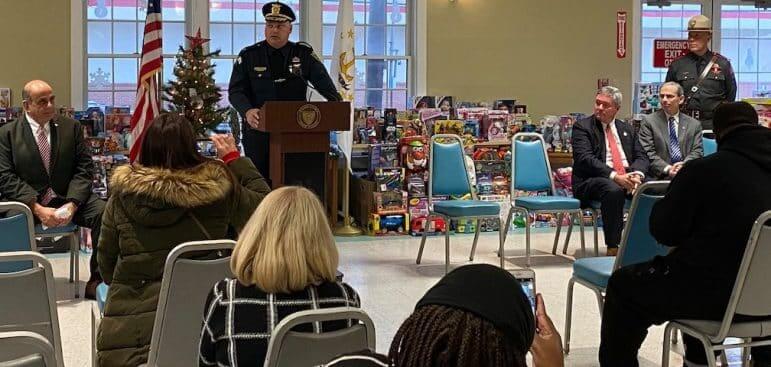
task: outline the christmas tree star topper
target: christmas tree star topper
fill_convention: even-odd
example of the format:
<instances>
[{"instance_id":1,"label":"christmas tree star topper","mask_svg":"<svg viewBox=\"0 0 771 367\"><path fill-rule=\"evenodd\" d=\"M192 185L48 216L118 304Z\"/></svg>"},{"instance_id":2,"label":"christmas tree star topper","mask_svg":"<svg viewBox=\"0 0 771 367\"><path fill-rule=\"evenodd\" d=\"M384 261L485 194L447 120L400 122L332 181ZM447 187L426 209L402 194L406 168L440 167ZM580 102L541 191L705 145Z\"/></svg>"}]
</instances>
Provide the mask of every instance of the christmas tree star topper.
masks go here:
<instances>
[{"instance_id":1,"label":"christmas tree star topper","mask_svg":"<svg viewBox=\"0 0 771 367\"><path fill-rule=\"evenodd\" d=\"M186 35L185 37L189 40L190 44L190 49L194 49L210 41L210 39L201 37L201 32L200 28L199 28L195 36Z\"/></svg>"}]
</instances>

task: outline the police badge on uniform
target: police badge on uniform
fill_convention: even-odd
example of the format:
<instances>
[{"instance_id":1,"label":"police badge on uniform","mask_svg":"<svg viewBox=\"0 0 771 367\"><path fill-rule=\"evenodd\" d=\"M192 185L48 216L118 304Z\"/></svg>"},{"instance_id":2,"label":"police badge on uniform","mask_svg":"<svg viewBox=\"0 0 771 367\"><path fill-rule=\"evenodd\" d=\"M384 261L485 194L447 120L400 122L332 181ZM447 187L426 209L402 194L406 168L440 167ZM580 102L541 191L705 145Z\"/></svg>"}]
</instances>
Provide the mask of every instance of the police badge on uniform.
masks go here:
<instances>
[{"instance_id":1,"label":"police badge on uniform","mask_svg":"<svg viewBox=\"0 0 771 367\"><path fill-rule=\"evenodd\" d=\"M711 72L714 74L718 75L721 74L722 70L720 66L716 63L714 63L711 68Z\"/></svg>"},{"instance_id":2,"label":"police badge on uniform","mask_svg":"<svg viewBox=\"0 0 771 367\"><path fill-rule=\"evenodd\" d=\"M290 73L295 75L299 75L302 73L301 66L300 58L296 56L292 58L289 68Z\"/></svg>"}]
</instances>

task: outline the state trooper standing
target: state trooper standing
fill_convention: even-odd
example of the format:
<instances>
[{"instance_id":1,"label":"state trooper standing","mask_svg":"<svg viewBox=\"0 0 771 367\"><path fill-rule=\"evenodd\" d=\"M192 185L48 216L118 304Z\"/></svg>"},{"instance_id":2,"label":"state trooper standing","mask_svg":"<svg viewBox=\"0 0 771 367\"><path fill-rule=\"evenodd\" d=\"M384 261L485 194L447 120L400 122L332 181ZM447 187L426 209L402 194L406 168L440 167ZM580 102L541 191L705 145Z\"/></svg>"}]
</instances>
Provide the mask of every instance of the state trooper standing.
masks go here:
<instances>
[{"instance_id":1,"label":"state trooper standing","mask_svg":"<svg viewBox=\"0 0 771 367\"><path fill-rule=\"evenodd\" d=\"M713 112L717 105L724 101L734 101L736 97L737 87L735 76L729 60L723 56L708 49L708 44L712 37L711 20L701 14L688 19L688 43L690 52L672 62L669 67L666 78L666 82L673 81L681 84L685 92L685 101L682 106L683 112L699 120L704 130L712 130L713 126L712 122Z\"/></svg>"},{"instance_id":2,"label":"state trooper standing","mask_svg":"<svg viewBox=\"0 0 771 367\"><path fill-rule=\"evenodd\" d=\"M329 101L340 101L341 97L322 62L309 44L302 42L295 43L288 40L292 29L292 22L297 18L289 5L276 1L265 4L262 9L265 20L265 40L243 49L235 61L228 90L230 103L241 115L244 122L242 140L246 156L250 158L262 175L269 178L269 134L256 130L259 125L259 110L266 101L274 100L285 101L307 101L307 89L309 84Z\"/></svg>"}]
</instances>

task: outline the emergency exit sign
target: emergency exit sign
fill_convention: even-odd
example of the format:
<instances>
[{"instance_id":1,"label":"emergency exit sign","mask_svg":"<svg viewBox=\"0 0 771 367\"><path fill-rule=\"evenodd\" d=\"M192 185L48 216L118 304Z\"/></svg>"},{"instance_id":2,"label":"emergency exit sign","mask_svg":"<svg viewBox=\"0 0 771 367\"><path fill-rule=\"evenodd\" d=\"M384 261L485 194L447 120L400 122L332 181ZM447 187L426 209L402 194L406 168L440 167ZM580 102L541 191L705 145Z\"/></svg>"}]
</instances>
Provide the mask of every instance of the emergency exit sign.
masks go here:
<instances>
[{"instance_id":1,"label":"emergency exit sign","mask_svg":"<svg viewBox=\"0 0 771 367\"><path fill-rule=\"evenodd\" d=\"M688 52L688 40L670 39L654 39L654 53L653 67L658 68L668 68L673 61Z\"/></svg>"}]
</instances>

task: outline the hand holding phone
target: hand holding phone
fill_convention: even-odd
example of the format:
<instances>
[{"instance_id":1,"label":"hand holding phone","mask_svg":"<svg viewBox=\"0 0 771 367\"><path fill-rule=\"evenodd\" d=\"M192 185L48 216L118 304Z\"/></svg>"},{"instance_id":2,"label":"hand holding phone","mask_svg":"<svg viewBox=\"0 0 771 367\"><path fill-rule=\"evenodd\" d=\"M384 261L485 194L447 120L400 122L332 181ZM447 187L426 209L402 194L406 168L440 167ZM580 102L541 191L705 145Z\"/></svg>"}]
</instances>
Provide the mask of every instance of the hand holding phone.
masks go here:
<instances>
[{"instance_id":1,"label":"hand holding phone","mask_svg":"<svg viewBox=\"0 0 771 367\"><path fill-rule=\"evenodd\" d=\"M564 355L562 345L561 336L546 312L545 305L541 294L536 294L536 301L535 317L536 325L536 333L531 348L531 352L533 356L533 363L535 367L546 366L555 367L560 367L564 366Z\"/></svg>"}]
</instances>

